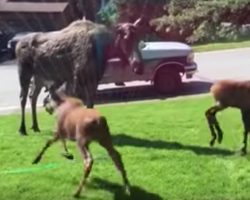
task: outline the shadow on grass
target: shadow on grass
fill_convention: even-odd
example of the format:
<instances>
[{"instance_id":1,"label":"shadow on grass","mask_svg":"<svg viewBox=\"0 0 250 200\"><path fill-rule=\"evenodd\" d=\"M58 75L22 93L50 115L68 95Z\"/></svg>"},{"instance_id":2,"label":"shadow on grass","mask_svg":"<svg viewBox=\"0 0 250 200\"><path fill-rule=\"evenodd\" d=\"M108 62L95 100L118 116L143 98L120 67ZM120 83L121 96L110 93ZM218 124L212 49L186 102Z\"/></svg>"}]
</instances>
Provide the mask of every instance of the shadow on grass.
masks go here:
<instances>
[{"instance_id":1,"label":"shadow on grass","mask_svg":"<svg viewBox=\"0 0 250 200\"><path fill-rule=\"evenodd\" d=\"M30 129L31 130L27 130L28 134L27 132L28 136L31 136L38 137L36 136L48 138L50 137L52 138L54 134L52 130L45 128L43 129L39 132L34 132L34 131Z\"/></svg>"},{"instance_id":2,"label":"shadow on grass","mask_svg":"<svg viewBox=\"0 0 250 200\"><path fill-rule=\"evenodd\" d=\"M197 154L200 155L218 155L229 156L234 154L234 152L229 150L223 149L205 147L192 145L184 145L178 142L165 141L159 140L150 140L138 138L123 134L121 134L113 136L113 141L115 145L120 146L133 146L138 147L153 148L157 149L176 150L187 150L192 151Z\"/></svg>"},{"instance_id":3,"label":"shadow on grass","mask_svg":"<svg viewBox=\"0 0 250 200\"><path fill-rule=\"evenodd\" d=\"M167 94L165 95L157 93L153 85L139 85L135 86L117 87L101 90L98 91L96 100L97 104L113 103L134 101L145 100L161 99L161 100L182 96L200 94L208 93L212 84L211 82L203 81L191 81L189 82L184 82L181 91L176 92L172 94Z\"/></svg>"},{"instance_id":4,"label":"shadow on grass","mask_svg":"<svg viewBox=\"0 0 250 200\"><path fill-rule=\"evenodd\" d=\"M129 196L125 194L123 186L118 184L112 183L108 181L102 179L96 178L94 178L93 181L94 186L93 187L102 189L107 190L114 194L114 200L162 200L162 199L159 195L146 191L141 188L137 186L131 186L131 192L130 196Z\"/></svg>"}]
</instances>

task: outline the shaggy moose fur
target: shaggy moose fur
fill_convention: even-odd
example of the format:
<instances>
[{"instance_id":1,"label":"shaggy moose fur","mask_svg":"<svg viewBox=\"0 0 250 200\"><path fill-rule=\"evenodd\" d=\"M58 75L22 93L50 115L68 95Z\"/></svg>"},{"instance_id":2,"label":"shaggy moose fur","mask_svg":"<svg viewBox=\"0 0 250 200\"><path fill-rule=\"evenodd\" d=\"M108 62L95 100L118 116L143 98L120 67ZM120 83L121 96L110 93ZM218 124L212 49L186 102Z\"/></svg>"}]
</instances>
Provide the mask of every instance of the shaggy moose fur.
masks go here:
<instances>
[{"instance_id":1,"label":"shaggy moose fur","mask_svg":"<svg viewBox=\"0 0 250 200\"><path fill-rule=\"evenodd\" d=\"M108 59L116 57L120 58L122 64L132 66L136 73L142 73L142 68L141 55L138 46L138 39L136 35L136 31L141 21L137 20L134 24L128 23L121 24L110 30L106 27L86 20L79 20L72 23L67 27L61 30L47 33L37 33L29 34L18 43L16 48L16 52L18 64L18 68L19 80L21 88L20 96L22 116L19 133L26 135L25 116L25 107L31 78L33 77L33 82L30 95L32 110L32 115L33 123L32 127L34 131L39 131L36 115L36 105L38 96L43 86L53 90L66 81L68 94L78 97L85 101L88 108L93 107L95 94L98 84L104 73L106 64Z\"/></svg>"},{"instance_id":2,"label":"shaggy moose fur","mask_svg":"<svg viewBox=\"0 0 250 200\"><path fill-rule=\"evenodd\" d=\"M105 117L100 114L97 110L84 108L82 101L79 99L67 97L68 98L57 98L56 104L53 104L53 109L57 105L59 106L56 108L57 122L57 128L54 135L54 138L48 141L42 150L37 156L33 162L33 164L38 163L42 157L46 149L52 145L55 141L61 140L63 143L66 152L65 157L70 159L74 157L69 153L66 146L66 139L76 141L84 160L84 175L81 180L79 186L74 195L75 197L79 196L83 186L84 186L89 175L92 167L93 161L91 154L88 148L90 142L94 140L99 142L100 145L106 149L112 159L118 170L121 174L125 185L126 192L130 193L129 192L129 183L120 154L117 152L113 146L111 137L108 125Z\"/></svg>"},{"instance_id":3,"label":"shaggy moose fur","mask_svg":"<svg viewBox=\"0 0 250 200\"><path fill-rule=\"evenodd\" d=\"M212 138L209 145L213 146L216 139L218 136L218 142L221 143L223 138L223 133L218 122L216 118L216 113L225 109L229 107L232 107L240 109L243 123L244 127L244 131L243 135L244 137L243 142L243 146L241 150L242 154L246 154L247 150L247 137L250 130L250 81L225 80L215 82L211 88L211 92L216 102L216 105L209 108L205 113L208 123L211 132Z\"/></svg>"}]
</instances>

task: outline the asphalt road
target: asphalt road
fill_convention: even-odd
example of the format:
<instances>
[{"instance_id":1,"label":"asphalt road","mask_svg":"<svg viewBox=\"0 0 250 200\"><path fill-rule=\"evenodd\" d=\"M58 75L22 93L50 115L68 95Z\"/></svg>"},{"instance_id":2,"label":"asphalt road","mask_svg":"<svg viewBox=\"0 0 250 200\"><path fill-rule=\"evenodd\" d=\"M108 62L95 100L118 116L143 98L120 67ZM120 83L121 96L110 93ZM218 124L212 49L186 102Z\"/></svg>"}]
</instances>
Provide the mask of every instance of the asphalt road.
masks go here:
<instances>
[{"instance_id":1,"label":"asphalt road","mask_svg":"<svg viewBox=\"0 0 250 200\"><path fill-rule=\"evenodd\" d=\"M241 49L238 49L221 51L201 53L197 53L195 61L196 60L199 66L199 72L196 77L202 79L200 80L205 80L207 79L212 81L215 80L228 78L241 79L250 79L250 48L245 48Z\"/></svg>"},{"instance_id":2,"label":"asphalt road","mask_svg":"<svg viewBox=\"0 0 250 200\"><path fill-rule=\"evenodd\" d=\"M198 64L199 71L192 80L185 80L184 88L182 92L174 96L194 94L204 93L208 92L212 81L225 78L244 79L250 79L250 48L245 48L243 49L239 49L222 51L198 53L195 54L195 59ZM14 60L0 64L0 112L2 113L9 112L9 110L14 110L19 109L19 86L17 74L17 68ZM117 88L113 87L113 84L99 86L99 89L107 89L101 92L98 97L100 103L114 101L126 101L148 99L163 98L157 95L153 90L151 86L145 85L140 85L141 81L128 84L129 87L123 88L118 90ZM44 96L44 95L42 94L38 99L40 105Z\"/></svg>"}]
</instances>

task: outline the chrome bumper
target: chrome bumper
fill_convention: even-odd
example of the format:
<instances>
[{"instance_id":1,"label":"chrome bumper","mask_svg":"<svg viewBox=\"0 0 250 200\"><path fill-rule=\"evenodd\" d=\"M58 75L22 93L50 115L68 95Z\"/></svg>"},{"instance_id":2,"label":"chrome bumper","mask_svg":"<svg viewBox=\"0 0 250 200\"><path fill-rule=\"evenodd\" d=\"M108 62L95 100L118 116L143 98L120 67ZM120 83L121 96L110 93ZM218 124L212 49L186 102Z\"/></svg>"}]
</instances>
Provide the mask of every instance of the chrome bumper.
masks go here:
<instances>
[{"instance_id":1,"label":"chrome bumper","mask_svg":"<svg viewBox=\"0 0 250 200\"><path fill-rule=\"evenodd\" d=\"M187 79L188 79L192 78L195 73L198 72L198 67L196 63L194 63L190 65L186 65L185 68L185 75Z\"/></svg>"}]
</instances>

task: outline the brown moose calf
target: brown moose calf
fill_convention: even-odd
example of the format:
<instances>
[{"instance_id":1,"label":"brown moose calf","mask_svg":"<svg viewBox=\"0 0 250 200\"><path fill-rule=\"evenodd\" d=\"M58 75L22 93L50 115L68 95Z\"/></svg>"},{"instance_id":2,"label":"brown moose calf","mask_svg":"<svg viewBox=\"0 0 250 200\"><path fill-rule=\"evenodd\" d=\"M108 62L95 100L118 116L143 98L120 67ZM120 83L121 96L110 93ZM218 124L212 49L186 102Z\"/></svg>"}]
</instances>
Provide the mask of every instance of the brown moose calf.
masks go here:
<instances>
[{"instance_id":1,"label":"brown moose calf","mask_svg":"<svg viewBox=\"0 0 250 200\"><path fill-rule=\"evenodd\" d=\"M244 128L243 136L243 146L241 150L243 156L247 153L247 146L248 134L250 131L250 81L230 80L222 80L214 83L211 88L210 91L216 102L216 104L208 109L205 113L209 127L212 137L209 145L213 146L218 136L218 142L221 143L223 139L223 132L216 117L217 112L221 111L229 107L238 108L241 112L242 120Z\"/></svg>"},{"instance_id":2,"label":"brown moose calf","mask_svg":"<svg viewBox=\"0 0 250 200\"><path fill-rule=\"evenodd\" d=\"M66 145L66 139L72 140L76 142L83 157L85 166L84 171L84 175L81 180L77 190L73 196L78 197L80 194L83 186L84 186L89 175L92 167L93 161L91 154L88 148L90 142L94 140L99 142L99 144L105 148L115 164L117 168L121 174L125 185L126 192L130 193L129 183L120 154L117 152L113 146L109 129L107 122L105 117L101 116L97 110L93 109L87 109L83 106L82 101L75 98L65 97L57 100L53 106L56 107L57 121L57 127L53 139L49 140L33 162L33 164L37 163L41 160L42 156L47 148L60 139L63 142L64 148L66 152L65 157L70 158L74 156L69 154Z\"/></svg>"}]
</instances>

